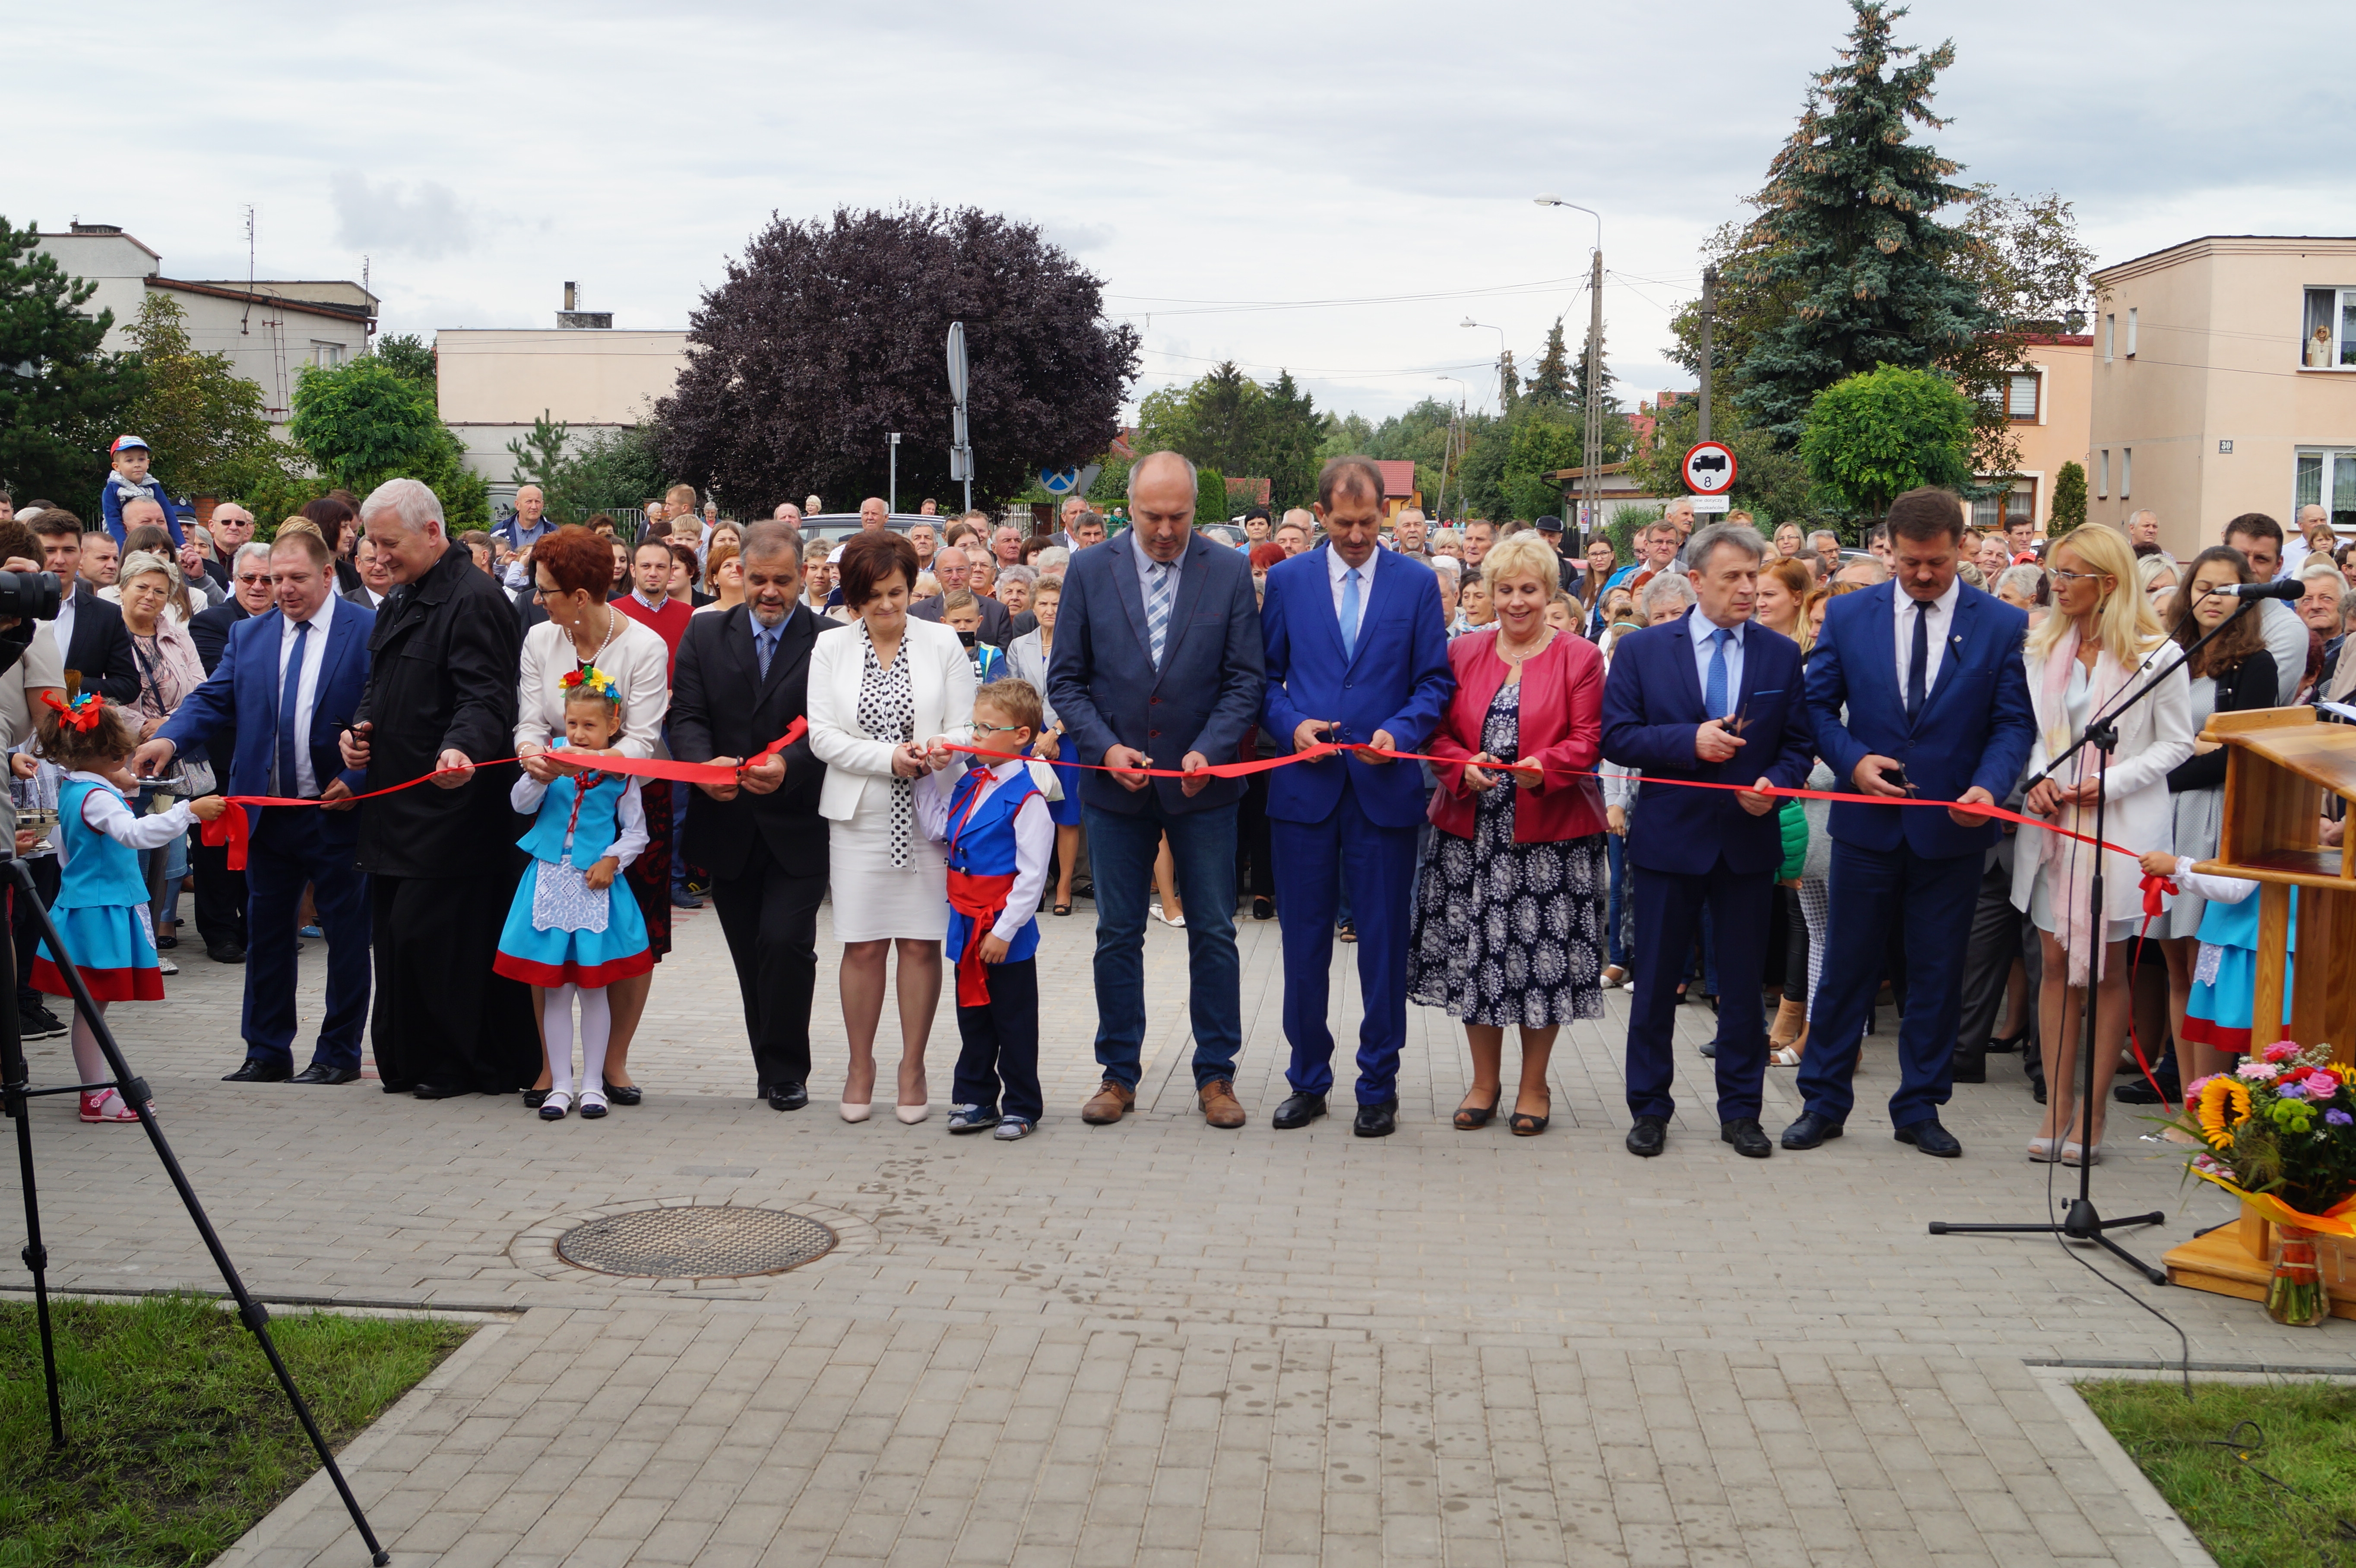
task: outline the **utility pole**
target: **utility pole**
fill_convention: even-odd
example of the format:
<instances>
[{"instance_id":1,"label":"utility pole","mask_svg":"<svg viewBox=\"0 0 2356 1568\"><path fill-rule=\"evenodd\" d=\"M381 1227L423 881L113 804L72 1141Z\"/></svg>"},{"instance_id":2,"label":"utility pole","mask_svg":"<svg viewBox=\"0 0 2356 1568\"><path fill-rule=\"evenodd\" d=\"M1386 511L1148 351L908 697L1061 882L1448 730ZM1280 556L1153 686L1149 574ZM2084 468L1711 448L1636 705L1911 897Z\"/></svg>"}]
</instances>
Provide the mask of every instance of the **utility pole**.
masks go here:
<instances>
[{"instance_id":1,"label":"utility pole","mask_svg":"<svg viewBox=\"0 0 2356 1568\"><path fill-rule=\"evenodd\" d=\"M1706 267L1702 276L1703 293L1701 299L1698 439L1704 441L1711 439L1711 410L1713 358L1712 336L1718 273L1715 266Z\"/></svg>"},{"instance_id":2,"label":"utility pole","mask_svg":"<svg viewBox=\"0 0 2356 1568\"><path fill-rule=\"evenodd\" d=\"M889 467L888 472L887 507L890 512L896 513L896 449L901 441L901 432L887 432L887 443Z\"/></svg>"},{"instance_id":3,"label":"utility pole","mask_svg":"<svg viewBox=\"0 0 2356 1568\"><path fill-rule=\"evenodd\" d=\"M1599 242L1592 258L1590 275L1590 320L1587 347L1587 376L1583 462L1583 525L1590 530L1601 528L1601 469L1602 458L1601 360L1603 323L1601 292L1603 279L1603 261Z\"/></svg>"}]
</instances>

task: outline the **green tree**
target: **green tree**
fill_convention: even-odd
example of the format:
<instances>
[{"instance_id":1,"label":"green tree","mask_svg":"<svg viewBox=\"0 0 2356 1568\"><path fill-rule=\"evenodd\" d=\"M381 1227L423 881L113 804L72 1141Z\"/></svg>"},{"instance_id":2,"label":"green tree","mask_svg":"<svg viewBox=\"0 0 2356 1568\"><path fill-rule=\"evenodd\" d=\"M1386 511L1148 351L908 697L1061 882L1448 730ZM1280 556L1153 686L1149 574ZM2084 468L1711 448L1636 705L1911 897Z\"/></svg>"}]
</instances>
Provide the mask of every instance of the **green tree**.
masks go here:
<instances>
[{"instance_id":1,"label":"green tree","mask_svg":"<svg viewBox=\"0 0 2356 1568\"><path fill-rule=\"evenodd\" d=\"M1809 407L1798 454L1811 477L1851 513L1870 516L1881 514L1897 495L1925 485L1961 488L1970 484L1974 402L1945 377L1933 371L1899 366L1885 366L1847 378L1819 393Z\"/></svg>"},{"instance_id":2,"label":"green tree","mask_svg":"<svg viewBox=\"0 0 2356 1568\"><path fill-rule=\"evenodd\" d=\"M2085 523L2087 508L2087 481L2084 468L2073 460L2062 464L2055 475L2047 529L2049 538L2058 539Z\"/></svg>"},{"instance_id":3,"label":"green tree","mask_svg":"<svg viewBox=\"0 0 2356 1568\"><path fill-rule=\"evenodd\" d=\"M1565 339L1562 318L1558 315L1549 327L1539 361L1527 384L1524 395L1529 400L1558 404L1569 404L1574 374Z\"/></svg>"},{"instance_id":4,"label":"green tree","mask_svg":"<svg viewBox=\"0 0 2356 1568\"><path fill-rule=\"evenodd\" d=\"M169 294L151 291L127 329L144 375L144 387L126 410L123 421L150 443L159 475L175 490L193 495L234 496L284 476L290 453L272 432L259 386L239 374L226 354L196 352L191 344L182 306Z\"/></svg>"},{"instance_id":5,"label":"green tree","mask_svg":"<svg viewBox=\"0 0 2356 1568\"><path fill-rule=\"evenodd\" d=\"M1198 525L1226 522L1230 516L1226 480L1219 470L1200 466L1197 471L1197 502L1194 520Z\"/></svg>"},{"instance_id":6,"label":"green tree","mask_svg":"<svg viewBox=\"0 0 2356 1568\"><path fill-rule=\"evenodd\" d=\"M562 421L553 421L545 408L526 436L510 440L506 446L512 461L510 482L519 487L529 485L540 486L549 516L560 524L580 523L584 516L565 483L568 470L564 452L569 429Z\"/></svg>"},{"instance_id":7,"label":"green tree","mask_svg":"<svg viewBox=\"0 0 2356 1568\"><path fill-rule=\"evenodd\" d=\"M1956 364L1998 320L1954 264L1970 238L1933 216L1975 194L1951 180L1961 167L1911 134L1910 123L1934 130L1945 124L1929 108L1937 77L1954 59L1952 42L1925 52L1891 42L1892 9L1881 0L1851 0L1856 22L1837 64L1815 75L1796 130L1771 165L1758 243L1728 262L1727 274L1744 288L1790 292L1792 308L1744 358L1737 406L1787 446L1799 443L1815 397L1839 381L1880 365L1916 368Z\"/></svg>"},{"instance_id":8,"label":"green tree","mask_svg":"<svg viewBox=\"0 0 2356 1568\"><path fill-rule=\"evenodd\" d=\"M464 446L440 418L434 387L407 378L376 356L364 356L334 369L305 368L295 387L289 434L318 473L331 483L361 496L389 477L416 478L435 491L452 530L488 523L487 482L463 467Z\"/></svg>"},{"instance_id":9,"label":"green tree","mask_svg":"<svg viewBox=\"0 0 2356 1568\"><path fill-rule=\"evenodd\" d=\"M1517 422L1509 442L1503 476L1506 515L1524 519L1562 512L1563 485L1549 475L1580 464L1583 451L1583 415L1541 409Z\"/></svg>"},{"instance_id":10,"label":"green tree","mask_svg":"<svg viewBox=\"0 0 2356 1568\"><path fill-rule=\"evenodd\" d=\"M374 349L376 356L399 373L411 379L433 385L438 380L437 350L413 334L390 336L379 341Z\"/></svg>"},{"instance_id":11,"label":"green tree","mask_svg":"<svg viewBox=\"0 0 2356 1568\"><path fill-rule=\"evenodd\" d=\"M1160 389L1141 400L1138 430L1140 451L1175 450L1196 463L1238 477L1268 477L1271 484L1271 504L1279 508L1305 504L1313 497L1321 452L1327 436L1327 421L1287 370L1267 385L1255 382L1230 360L1185 386Z\"/></svg>"},{"instance_id":12,"label":"green tree","mask_svg":"<svg viewBox=\"0 0 2356 1568\"><path fill-rule=\"evenodd\" d=\"M37 248L37 223L16 229L0 215L0 477L20 502L35 496L47 496L89 518L98 517L97 498L107 467L102 450L122 427L123 413L142 387L145 375L130 357L105 352L101 344L114 324L112 311L80 314L98 285L67 276L54 257Z\"/></svg>"},{"instance_id":13,"label":"green tree","mask_svg":"<svg viewBox=\"0 0 2356 1568\"><path fill-rule=\"evenodd\" d=\"M1589 357L1583 343L1580 354L1571 362L1570 382L1566 401L1570 410L1583 414L1588 397ZM1600 339L1593 357L1599 363L1601 391L1601 405L1607 421L1617 414L1616 379L1610 370L1605 342Z\"/></svg>"},{"instance_id":14,"label":"green tree","mask_svg":"<svg viewBox=\"0 0 2356 1568\"><path fill-rule=\"evenodd\" d=\"M1320 461L1339 456L1371 453L1375 429L1364 417L1354 412L1346 416L1327 415L1323 422L1323 432L1318 451Z\"/></svg>"},{"instance_id":15,"label":"green tree","mask_svg":"<svg viewBox=\"0 0 2356 1568\"><path fill-rule=\"evenodd\" d=\"M1817 497L1814 483L1796 454L1781 449L1769 432L1743 424L1722 387L1714 389L1712 436L1735 453L1737 479L1730 494L1731 506L1771 524L1790 519L1810 525L1831 520L1824 499ZM1650 444L1632 455L1630 471L1644 495L1683 494L1682 457L1698 439L1699 400L1686 396L1656 412L1656 426Z\"/></svg>"}]
</instances>

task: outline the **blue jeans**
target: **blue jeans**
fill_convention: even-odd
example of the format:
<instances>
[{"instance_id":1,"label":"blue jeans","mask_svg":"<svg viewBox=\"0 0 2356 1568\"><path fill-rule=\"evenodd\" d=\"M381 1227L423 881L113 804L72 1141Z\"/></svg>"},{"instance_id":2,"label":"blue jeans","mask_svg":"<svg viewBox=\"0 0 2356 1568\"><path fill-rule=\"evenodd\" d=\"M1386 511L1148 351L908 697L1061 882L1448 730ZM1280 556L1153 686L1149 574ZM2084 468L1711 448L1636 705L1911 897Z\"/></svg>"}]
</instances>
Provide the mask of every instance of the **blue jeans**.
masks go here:
<instances>
[{"instance_id":1,"label":"blue jeans","mask_svg":"<svg viewBox=\"0 0 2356 1568\"><path fill-rule=\"evenodd\" d=\"M1098 916L1093 975L1099 1021L1095 1049L1105 1079L1134 1090L1141 1074L1141 1046L1147 1022L1142 954L1150 884L1162 836L1168 835L1186 923L1195 1086L1232 1077L1241 1040L1238 958L1235 940L1235 872L1238 812L1234 804L1187 814L1165 814L1149 791L1135 816L1087 808L1086 824Z\"/></svg>"}]
</instances>

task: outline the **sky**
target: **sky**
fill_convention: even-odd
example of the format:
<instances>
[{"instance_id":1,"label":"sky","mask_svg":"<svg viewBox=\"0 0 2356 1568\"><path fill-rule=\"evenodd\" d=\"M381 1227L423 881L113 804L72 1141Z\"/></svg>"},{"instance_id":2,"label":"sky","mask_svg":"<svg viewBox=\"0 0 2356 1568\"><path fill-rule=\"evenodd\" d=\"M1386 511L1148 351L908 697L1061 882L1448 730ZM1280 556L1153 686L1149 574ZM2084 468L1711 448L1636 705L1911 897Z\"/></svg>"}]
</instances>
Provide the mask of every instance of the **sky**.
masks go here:
<instances>
[{"instance_id":1,"label":"sky","mask_svg":"<svg viewBox=\"0 0 2356 1568\"><path fill-rule=\"evenodd\" d=\"M1698 243L1744 206L1850 25L1846 0L1581 6L1530 3L1076 5L731 3L317 6L113 5L103 28L70 6L0 0L15 58L45 62L12 81L0 209L12 221L118 223L162 253L166 276L244 277L249 205L259 277L359 279L365 261L387 332L552 325L566 279L620 327L678 328L770 219L907 203L975 206L1033 221L1106 282L1107 305L1144 335L1138 397L1233 357L1262 380L1290 368L1325 408L1380 419L1430 395L1494 407L1501 342L1528 367L1558 315L1579 342L1596 218L1532 203L1548 192L1601 213L1609 359L1629 400L1691 381L1665 359L1668 315L1698 290ZM1956 45L1929 136L1976 182L2068 197L2096 255L2112 263L2206 233L2356 234L2356 183L2346 178L2356 99L2334 86L2345 8L2301 2L2225 8L2175 0L1935 0L1896 23L1899 42Z\"/></svg>"}]
</instances>

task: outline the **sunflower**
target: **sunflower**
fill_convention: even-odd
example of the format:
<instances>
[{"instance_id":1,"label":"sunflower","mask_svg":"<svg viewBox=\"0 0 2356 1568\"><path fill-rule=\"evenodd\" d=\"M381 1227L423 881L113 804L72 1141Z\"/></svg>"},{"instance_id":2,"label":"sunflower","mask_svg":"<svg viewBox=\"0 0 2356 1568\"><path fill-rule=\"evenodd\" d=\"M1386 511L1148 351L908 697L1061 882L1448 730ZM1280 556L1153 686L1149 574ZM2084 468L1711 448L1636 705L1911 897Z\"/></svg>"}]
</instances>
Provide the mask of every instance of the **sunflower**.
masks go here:
<instances>
[{"instance_id":1,"label":"sunflower","mask_svg":"<svg viewBox=\"0 0 2356 1568\"><path fill-rule=\"evenodd\" d=\"M2196 1108L2201 1132L2212 1147L2222 1150L2230 1148L2233 1141L2232 1129L2251 1118L2253 1094L2246 1084L2230 1076L2222 1074L2209 1080L2201 1089ZM2233 1113L2229 1117L2227 1112L2229 1104Z\"/></svg>"}]
</instances>

